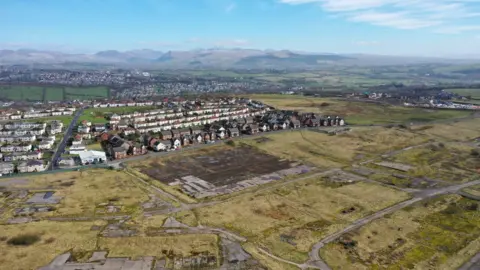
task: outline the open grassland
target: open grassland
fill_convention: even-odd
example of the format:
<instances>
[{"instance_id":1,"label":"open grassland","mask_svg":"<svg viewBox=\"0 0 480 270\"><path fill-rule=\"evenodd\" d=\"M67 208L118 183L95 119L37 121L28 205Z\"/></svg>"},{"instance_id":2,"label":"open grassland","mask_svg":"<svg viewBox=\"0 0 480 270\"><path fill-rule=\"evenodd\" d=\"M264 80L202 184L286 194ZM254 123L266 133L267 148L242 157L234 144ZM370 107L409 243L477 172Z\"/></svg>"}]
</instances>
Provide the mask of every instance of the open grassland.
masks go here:
<instances>
[{"instance_id":1,"label":"open grassland","mask_svg":"<svg viewBox=\"0 0 480 270\"><path fill-rule=\"evenodd\" d=\"M106 123L108 122L106 118L108 116L115 113L118 114L132 113L136 111L137 112L142 112L155 109L155 106L143 106L141 107L123 107L101 108L93 108L85 109L83 113L79 118L79 122L85 120L89 121L93 123Z\"/></svg>"},{"instance_id":2,"label":"open grassland","mask_svg":"<svg viewBox=\"0 0 480 270\"><path fill-rule=\"evenodd\" d=\"M20 270L31 269L35 269L48 264L57 256L71 249L74 254L86 251L93 251L96 247L97 235L98 231L91 231L92 225L102 226L106 224L103 222L56 222L43 221L26 224L6 225L0 226L0 269ZM23 235L38 236L38 241L29 245L21 245L13 246L8 244L9 239Z\"/></svg>"},{"instance_id":3,"label":"open grassland","mask_svg":"<svg viewBox=\"0 0 480 270\"><path fill-rule=\"evenodd\" d=\"M294 161L299 160L313 164L319 167L328 168L345 166L356 160L376 156L380 153L401 149L413 145L423 143L428 141L428 137L412 133L408 129L403 129L377 127L353 128L353 130L347 133L335 136L330 136L326 134L312 131L294 131L264 136L269 139L259 143L255 140L247 139L241 141L274 155Z\"/></svg>"},{"instance_id":4,"label":"open grassland","mask_svg":"<svg viewBox=\"0 0 480 270\"><path fill-rule=\"evenodd\" d=\"M264 266L268 269L283 270L297 270L299 269L295 266L278 261L262 253L258 250L254 244L250 243L247 243L243 244L243 249L253 256L256 259Z\"/></svg>"},{"instance_id":5,"label":"open grassland","mask_svg":"<svg viewBox=\"0 0 480 270\"><path fill-rule=\"evenodd\" d=\"M81 100L100 99L108 98L109 94L109 89L106 87L69 87L47 86L32 86L20 85L8 86L2 85L0 88L0 99L12 100L45 101L54 101L73 100L77 99Z\"/></svg>"},{"instance_id":6,"label":"open grassland","mask_svg":"<svg viewBox=\"0 0 480 270\"><path fill-rule=\"evenodd\" d=\"M64 125L65 128L72 122L73 118L73 116L53 116L49 117L45 117L33 119L22 120L22 121L31 122L47 122L47 123L52 121L55 120L61 121Z\"/></svg>"},{"instance_id":7,"label":"open grassland","mask_svg":"<svg viewBox=\"0 0 480 270\"><path fill-rule=\"evenodd\" d=\"M353 221L372 212L409 198L408 194L374 184L363 183L345 184L335 183L325 179L315 178L275 188L241 195L217 205L193 210L199 223L214 227L223 227L245 236L252 242L268 249L274 254L286 259L301 262L307 259L307 253L312 245L326 235L338 230Z\"/></svg>"},{"instance_id":8,"label":"open grassland","mask_svg":"<svg viewBox=\"0 0 480 270\"><path fill-rule=\"evenodd\" d=\"M449 89L446 91L458 94L463 96L470 97L474 99L480 99L480 89L461 88L457 89Z\"/></svg>"},{"instance_id":9,"label":"open grassland","mask_svg":"<svg viewBox=\"0 0 480 270\"><path fill-rule=\"evenodd\" d=\"M153 256L160 258L164 257L170 251L178 257L185 257L204 252L214 255L218 255L218 236L207 234L188 234L184 235L164 236L135 237L121 238L98 238L98 247L102 250L109 250L109 257L130 257Z\"/></svg>"},{"instance_id":10,"label":"open grassland","mask_svg":"<svg viewBox=\"0 0 480 270\"><path fill-rule=\"evenodd\" d=\"M66 87L64 91L64 99L69 100L79 100L100 99L105 99L109 97L109 89L106 87L101 86L97 87L90 87L80 88L70 87Z\"/></svg>"},{"instance_id":11,"label":"open grassland","mask_svg":"<svg viewBox=\"0 0 480 270\"><path fill-rule=\"evenodd\" d=\"M456 195L447 195L414 205L377 220L346 236L338 242L329 244L321 250L321 255L333 269L446 269L456 269L480 250L480 216L478 210L478 202L466 199Z\"/></svg>"},{"instance_id":12,"label":"open grassland","mask_svg":"<svg viewBox=\"0 0 480 270\"><path fill-rule=\"evenodd\" d=\"M142 202L148 201L148 193L136 184L130 175L116 171L100 169L95 169L86 171L39 175L40 176L25 177L23 183L10 185L9 187L42 189L47 190L55 190L55 196L63 197L59 205L55 205L56 211L51 213L51 215L58 216L92 216L106 214L105 205L111 205L117 207L120 213L126 213L131 214L140 210ZM4 181L12 181L10 178Z\"/></svg>"},{"instance_id":13,"label":"open grassland","mask_svg":"<svg viewBox=\"0 0 480 270\"><path fill-rule=\"evenodd\" d=\"M452 143L432 144L424 147L407 150L400 153L392 157L392 161L404 164L410 165L414 168L407 173L416 177L425 177L444 180L446 181L457 182L467 180L473 176L480 168L480 158L471 154L474 148L467 145Z\"/></svg>"},{"instance_id":14,"label":"open grassland","mask_svg":"<svg viewBox=\"0 0 480 270\"><path fill-rule=\"evenodd\" d=\"M339 100L338 99L326 98L307 97L292 95L253 95L249 97L279 109L292 110L296 110L302 112L308 112L317 113L322 115L339 116L344 117L348 124L357 124L361 125L374 124L402 123L421 122L426 122L445 119L459 118L467 116L472 113L465 111L443 110L431 110L390 105L364 102Z\"/></svg>"},{"instance_id":15,"label":"open grassland","mask_svg":"<svg viewBox=\"0 0 480 270\"><path fill-rule=\"evenodd\" d=\"M451 123L447 123L431 125L416 126L412 127L412 131L421 134L428 136L434 137L439 140L450 141L463 141L472 140L480 136L480 118L473 119L468 119L457 122Z\"/></svg>"}]
</instances>

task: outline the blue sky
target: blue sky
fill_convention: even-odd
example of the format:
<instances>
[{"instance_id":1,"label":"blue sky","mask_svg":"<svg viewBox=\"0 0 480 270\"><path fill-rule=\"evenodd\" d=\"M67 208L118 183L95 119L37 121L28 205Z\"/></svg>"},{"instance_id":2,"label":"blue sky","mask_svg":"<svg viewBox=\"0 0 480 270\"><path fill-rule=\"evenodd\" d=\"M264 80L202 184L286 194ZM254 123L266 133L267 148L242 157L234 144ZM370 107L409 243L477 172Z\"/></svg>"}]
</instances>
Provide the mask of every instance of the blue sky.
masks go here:
<instances>
[{"instance_id":1,"label":"blue sky","mask_svg":"<svg viewBox=\"0 0 480 270\"><path fill-rule=\"evenodd\" d=\"M344 53L375 53L379 54L445 56L479 54L480 42L480 0L1 0L0 15L0 49L30 48L56 50L68 52L92 52L109 49L124 50L147 48L165 51L218 47L235 47L265 49L284 49L319 52Z\"/></svg>"}]
</instances>

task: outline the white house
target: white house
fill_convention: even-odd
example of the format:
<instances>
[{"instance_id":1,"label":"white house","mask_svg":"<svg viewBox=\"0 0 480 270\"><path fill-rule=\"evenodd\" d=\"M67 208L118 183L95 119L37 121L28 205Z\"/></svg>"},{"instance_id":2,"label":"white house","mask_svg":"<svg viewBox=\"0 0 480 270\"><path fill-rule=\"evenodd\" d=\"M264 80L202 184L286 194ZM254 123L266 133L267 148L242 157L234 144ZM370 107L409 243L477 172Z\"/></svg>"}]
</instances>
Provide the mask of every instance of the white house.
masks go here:
<instances>
[{"instance_id":1,"label":"white house","mask_svg":"<svg viewBox=\"0 0 480 270\"><path fill-rule=\"evenodd\" d=\"M155 151L165 151L171 148L172 146L172 142L170 140L166 140L164 141L160 141L155 144L153 148L154 150Z\"/></svg>"},{"instance_id":2,"label":"white house","mask_svg":"<svg viewBox=\"0 0 480 270\"><path fill-rule=\"evenodd\" d=\"M13 173L15 168L13 163L0 163L0 176L4 175L11 174Z\"/></svg>"},{"instance_id":3,"label":"white house","mask_svg":"<svg viewBox=\"0 0 480 270\"><path fill-rule=\"evenodd\" d=\"M48 150L52 148L53 147L53 143L49 141L41 141L39 144L39 149L44 150Z\"/></svg>"},{"instance_id":4,"label":"white house","mask_svg":"<svg viewBox=\"0 0 480 270\"><path fill-rule=\"evenodd\" d=\"M92 150L88 151L80 152L79 155L81 162L83 165L88 164L99 162L103 162L107 161L106 155L105 152L101 151L97 151Z\"/></svg>"},{"instance_id":5,"label":"white house","mask_svg":"<svg viewBox=\"0 0 480 270\"><path fill-rule=\"evenodd\" d=\"M175 149L179 149L181 147L181 143L180 139L177 138L173 140L173 148Z\"/></svg>"},{"instance_id":6,"label":"white house","mask_svg":"<svg viewBox=\"0 0 480 270\"><path fill-rule=\"evenodd\" d=\"M72 145L69 149L69 153L72 154L80 154L78 153L82 152L86 151L86 147L82 144L78 144L80 145Z\"/></svg>"}]
</instances>

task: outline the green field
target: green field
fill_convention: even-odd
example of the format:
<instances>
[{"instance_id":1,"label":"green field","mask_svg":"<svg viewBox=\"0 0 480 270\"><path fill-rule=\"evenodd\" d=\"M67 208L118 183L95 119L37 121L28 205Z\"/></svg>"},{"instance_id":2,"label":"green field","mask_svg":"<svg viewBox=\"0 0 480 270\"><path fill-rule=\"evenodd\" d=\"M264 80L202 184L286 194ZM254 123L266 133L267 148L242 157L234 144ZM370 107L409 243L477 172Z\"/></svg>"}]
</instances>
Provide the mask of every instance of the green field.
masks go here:
<instances>
[{"instance_id":1,"label":"green field","mask_svg":"<svg viewBox=\"0 0 480 270\"><path fill-rule=\"evenodd\" d=\"M54 101L73 100L78 99L83 100L109 98L109 89L106 87L62 87L40 86L29 86L17 85L15 86L0 86L0 99L18 101L16 100L39 101Z\"/></svg>"},{"instance_id":2,"label":"green field","mask_svg":"<svg viewBox=\"0 0 480 270\"><path fill-rule=\"evenodd\" d=\"M251 95L250 98L261 101L266 104L278 108L276 109L295 110L302 112L307 112L318 113L322 115L327 115L344 117L347 123L353 125L386 124L390 123L395 124L417 122L428 122L446 119L462 118L472 114L467 111L445 110L430 110L418 108L410 108L399 106L336 99L328 98L321 98L291 95Z\"/></svg>"},{"instance_id":3,"label":"green field","mask_svg":"<svg viewBox=\"0 0 480 270\"><path fill-rule=\"evenodd\" d=\"M469 97L476 99L480 99L480 89L458 88L460 89L450 89L447 91L454 93L464 96Z\"/></svg>"}]
</instances>

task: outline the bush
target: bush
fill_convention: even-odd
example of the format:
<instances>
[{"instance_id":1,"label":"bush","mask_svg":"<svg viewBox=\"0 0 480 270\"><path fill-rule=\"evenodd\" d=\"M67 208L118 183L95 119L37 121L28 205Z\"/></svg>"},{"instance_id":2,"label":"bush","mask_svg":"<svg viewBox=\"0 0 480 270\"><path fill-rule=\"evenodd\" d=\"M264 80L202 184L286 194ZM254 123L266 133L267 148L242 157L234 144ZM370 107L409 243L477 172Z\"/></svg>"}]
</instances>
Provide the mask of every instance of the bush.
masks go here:
<instances>
[{"instance_id":1,"label":"bush","mask_svg":"<svg viewBox=\"0 0 480 270\"><path fill-rule=\"evenodd\" d=\"M471 155L475 157L479 157L480 155L480 154L479 150L475 149L472 149L471 151Z\"/></svg>"},{"instance_id":2,"label":"bush","mask_svg":"<svg viewBox=\"0 0 480 270\"><path fill-rule=\"evenodd\" d=\"M235 142L232 140L230 140L225 143L230 146L235 146Z\"/></svg>"},{"instance_id":3,"label":"bush","mask_svg":"<svg viewBox=\"0 0 480 270\"><path fill-rule=\"evenodd\" d=\"M33 244L39 241L40 240L40 236L33 234L23 234L25 235L20 235L12 238L7 241L7 244L17 246L28 246Z\"/></svg>"},{"instance_id":4,"label":"bush","mask_svg":"<svg viewBox=\"0 0 480 270\"><path fill-rule=\"evenodd\" d=\"M472 203L468 205L467 204L466 209L469 211L477 211L479 207L478 208L478 203Z\"/></svg>"}]
</instances>

